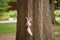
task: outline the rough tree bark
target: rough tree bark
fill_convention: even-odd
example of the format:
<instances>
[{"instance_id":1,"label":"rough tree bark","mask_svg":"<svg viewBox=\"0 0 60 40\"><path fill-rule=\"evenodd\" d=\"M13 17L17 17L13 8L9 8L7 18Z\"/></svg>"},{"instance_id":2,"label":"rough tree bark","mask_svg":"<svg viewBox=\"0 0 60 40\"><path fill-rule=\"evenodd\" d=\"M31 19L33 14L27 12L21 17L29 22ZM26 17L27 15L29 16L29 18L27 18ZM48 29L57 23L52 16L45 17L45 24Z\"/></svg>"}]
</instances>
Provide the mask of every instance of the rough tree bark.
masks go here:
<instances>
[{"instance_id":1,"label":"rough tree bark","mask_svg":"<svg viewBox=\"0 0 60 40\"><path fill-rule=\"evenodd\" d=\"M32 0L17 0L17 5L18 9L16 10L18 10L17 23L17 31L16 36L16 40L32 40L32 36L30 36L27 30L28 25L27 27L26 25L27 21L26 17L27 18L29 17L27 16L32 17ZM32 31L32 26L31 29Z\"/></svg>"},{"instance_id":2,"label":"rough tree bark","mask_svg":"<svg viewBox=\"0 0 60 40\"><path fill-rule=\"evenodd\" d=\"M52 21L51 21L50 3L49 3L49 0L30 0L28 1L28 0L18 0L18 22L17 22L17 34L16 34L17 36L16 36L16 40L55 40L53 32L52 32ZM33 18L32 28L33 30L32 31L33 31L33 36L32 37L30 36L29 35L26 30L27 30L27 27L26 27L26 18L25 17L29 16L27 14L29 13L29 14L31 14L30 16L31 17L31 15L32 15L32 18ZM32 39L30 39L31 37ZM28 5L29 4L29 5ZM32 13L32 14L31 13Z\"/></svg>"},{"instance_id":3,"label":"rough tree bark","mask_svg":"<svg viewBox=\"0 0 60 40\"><path fill-rule=\"evenodd\" d=\"M28 35L26 29L27 31L26 21L27 23L26 16L27 18L28 8L28 1L26 0L17 0L17 4L18 8L17 10L18 10L17 23L17 34L16 32L17 36L16 34L16 40L27 40Z\"/></svg>"},{"instance_id":4,"label":"rough tree bark","mask_svg":"<svg viewBox=\"0 0 60 40\"><path fill-rule=\"evenodd\" d=\"M49 0L35 0L34 8L33 11L34 9L33 16L33 40L55 40L54 37L54 35L52 31L52 23L51 18L50 5Z\"/></svg>"},{"instance_id":5,"label":"rough tree bark","mask_svg":"<svg viewBox=\"0 0 60 40\"><path fill-rule=\"evenodd\" d=\"M55 4L54 6L54 0L50 0L49 4L50 2L50 10L51 14L52 24L55 24L56 23L55 20L54 8Z\"/></svg>"}]
</instances>

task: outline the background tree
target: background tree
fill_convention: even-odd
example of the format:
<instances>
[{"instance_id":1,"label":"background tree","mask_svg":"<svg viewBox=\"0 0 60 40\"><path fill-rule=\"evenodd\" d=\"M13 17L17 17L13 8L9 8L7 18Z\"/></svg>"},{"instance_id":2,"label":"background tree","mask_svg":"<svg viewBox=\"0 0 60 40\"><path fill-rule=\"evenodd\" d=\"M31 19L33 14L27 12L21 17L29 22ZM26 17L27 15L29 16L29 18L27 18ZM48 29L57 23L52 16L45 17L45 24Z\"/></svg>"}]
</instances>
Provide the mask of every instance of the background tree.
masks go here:
<instances>
[{"instance_id":1,"label":"background tree","mask_svg":"<svg viewBox=\"0 0 60 40\"><path fill-rule=\"evenodd\" d=\"M50 9L52 21L52 24L55 24L56 23L55 18L54 10L55 8L54 9L55 5L54 1L55 2L54 0L50 0L49 4L50 2Z\"/></svg>"},{"instance_id":2,"label":"background tree","mask_svg":"<svg viewBox=\"0 0 60 40\"><path fill-rule=\"evenodd\" d=\"M0 20L5 20L10 18L10 13L7 12L10 7L11 9L11 6L7 3L12 2L16 2L18 0L0 0ZM9 9L9 11L10 11L10 10Z\"/></svg>"},{"instance_id":3,"label":"background tree","mask_svg":"<svg viewBox=\"0 0 60 40\"><path fill-rule=\"evenodd\" d=\"M10 6L9 7L8 2L16 2L18 0L0 0L0 12L3 11L9 10L7 9L11 7Z\"/></svg>"},{"instance_id":4,"label":"background tree","mask_svg":"<svg viewBox=\"0 0 60 40\"><path fill-rule=\"evenodd\" d=\"M0 3L0 13L2 11L6 11L9 7L7 1L5 0L1 0Z\"/></svg>"}]
</instances>

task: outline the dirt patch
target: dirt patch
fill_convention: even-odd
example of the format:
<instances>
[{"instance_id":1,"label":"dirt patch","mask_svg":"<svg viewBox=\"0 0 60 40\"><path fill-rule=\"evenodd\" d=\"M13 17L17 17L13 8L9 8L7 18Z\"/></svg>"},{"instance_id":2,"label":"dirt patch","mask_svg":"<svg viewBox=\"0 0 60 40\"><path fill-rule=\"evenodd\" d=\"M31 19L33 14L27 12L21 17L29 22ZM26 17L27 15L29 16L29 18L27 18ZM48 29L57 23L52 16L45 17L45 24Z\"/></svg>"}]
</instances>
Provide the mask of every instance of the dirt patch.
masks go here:
<instances>
[{"instance_id":1,"label":"dirt patch","mask_svg":"<svg viewBox=\"0 0 60 40\"><path fill-rule=\"evenodd\" d=\"M58 24L54 24L52 25L53 29L60 29L60 25Z\"/></svg>"},{"instance_id":2,"label":"dirt patch","mask_svg":"<svg viewBox=\"0 0 60 40\"><path fill-rule=\"evenodd\" d=\"M53 29L60 29L60 25L58 24L54 24L52 25ZM60 35L56 35L56 39L55 37L56 40L60 40Z\"/></svg>"},{"instance_id":3,"label":"dirt patch","mask_svg":"<svg viewBox=\"0 0 60 40\"><path fill-rule=\"evenodd\" d=\"M16 38L16 33L9 33L5 34L0 34L0 40L15 40Z\"/></svg>"}]
</instances>

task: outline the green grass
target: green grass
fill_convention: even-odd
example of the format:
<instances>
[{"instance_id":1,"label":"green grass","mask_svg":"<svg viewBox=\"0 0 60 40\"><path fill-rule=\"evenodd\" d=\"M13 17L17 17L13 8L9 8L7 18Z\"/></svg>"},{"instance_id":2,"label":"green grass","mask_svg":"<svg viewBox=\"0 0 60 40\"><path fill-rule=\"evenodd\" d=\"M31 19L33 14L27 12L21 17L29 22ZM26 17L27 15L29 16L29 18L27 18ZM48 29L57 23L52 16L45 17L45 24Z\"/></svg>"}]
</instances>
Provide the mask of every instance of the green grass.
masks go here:
<instances>
[{"instance_id":1,"label":"green grass","mask_svg":"<svg viewBox=\"0 0 60 40\"><path fill-rule=\"evenodd\" d=\"M55 35L60 35L60 29L54 29L53 31Z\"/></svg>"},{"instance_id":2,"label":"green grass","mask_svg":"<svg viewBox=\"0 0 60 40\"><path fill-rule=\"evenodd\" d=\"M60 29L54 29L54 32L59 32L60 34Z\"/></svg>"},{"instance_id":3,"label":"green grass","mask_svg":"<svg viewBox=\"0 0 60 40\"><path fill-rule=\"evenodd\" d=\"M17 24L13 22L11 23L0 23L0 34L3 34L7 33L16 32L16 28L11 28L10 26ZM55 34L56 35L60 35L60 29L54 29L53 31Z\"/></svg>"},{"instance_id":4,"label":"green grass","mask_svg":"<svg viewBox=\"0 0 60 40\"><path fill-rule=\"evenodd\" d=\"M6 33L15 32L16 32L16 28L9 27L16 24L17 23L0 23L0 34Z\"/></svg>"}]
</instances>

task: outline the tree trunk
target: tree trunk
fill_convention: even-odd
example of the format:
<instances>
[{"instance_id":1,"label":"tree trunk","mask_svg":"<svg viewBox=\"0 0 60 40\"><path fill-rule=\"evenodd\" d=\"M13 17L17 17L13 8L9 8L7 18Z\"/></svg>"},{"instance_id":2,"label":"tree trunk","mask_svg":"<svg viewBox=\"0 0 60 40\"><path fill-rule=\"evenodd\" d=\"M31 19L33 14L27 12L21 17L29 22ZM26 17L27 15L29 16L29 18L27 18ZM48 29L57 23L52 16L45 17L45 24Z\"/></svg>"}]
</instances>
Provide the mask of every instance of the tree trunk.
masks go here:
<instances>
[{"instance_id":1,"label":"tree trunk","mask_svg":"<svg viewBox=\"0 0 60 40\"><path fill-rule=\"evenodd\" d=\"M18 0L18 17L17 22L18 20L17 25L17 29L16 40L55 40L54 37L52 30L52 26L51 15L49 7L50 8L49 0ZM26 21L27 23L27 21L25 17L28 17L29 14L29 17L32 17L33 21L31 29L33 34L32 36L29 35L27 31Z\"/></svg>"},{"instance_id":2,"label":"tree trunk","mask_svg":"<svg viewBox=\"0 0 60 40\"><path fill-rule=\"evenodd\" d=\"M55 19L54 8L55 4L54 6L54 0L50 0L49 4L50 2L50 10L51 14L52 24L55 24L56 23Z\"/></svg>"},{"instance_id":3,"label":"tree trunk","mask_svg":"<svg viewBox=\"0 0 60 40\"><path fill-rule=\"evenodd\" d=\"M58 9L60 9L60 0L56 0L58 1Z\"/></svg>"},{"instance_id":4,"label":"tree trunk","mask_svg":"<svg viewBox=\"0 0 60 40\"><path fill-rule=\"evenodd\" d=\"M30 36L27 30L28 26L26 25L28 16L31 17L32 17L32 0L17 0L18 13L17 20L17 31L16 36L16 40L32 40L32 36ZM32 31L32 26L31 29Z\"/></svg>"},{"instance_id":5,"label":"tree trunk","mask_svg":"<svg viewBox=\"0 0 60 40\"><path fill-rule=\"evenodd\" d=\"M35 2L33 9L34 10L33 13L33 40L55 40L54 35L52 29L52 22L51 18L50 5L49 0L35 0L34 4Z\"/></svg>"},{"instance_id":6,"label":"tree trunk","mask_svg":"<svg viewBox=\"0 0 60 40\"><path fill-rule=\"evenodd\" d=\"M16 34L16 40L27 40L28 36L29 38L27 31L26 32L27 28L26 23L27 21L26 16L27 18L28 10L28 0L17 0L18 11L17 22L17 34L16 32L17 36Z\"/></svg>"}]
</instances>

